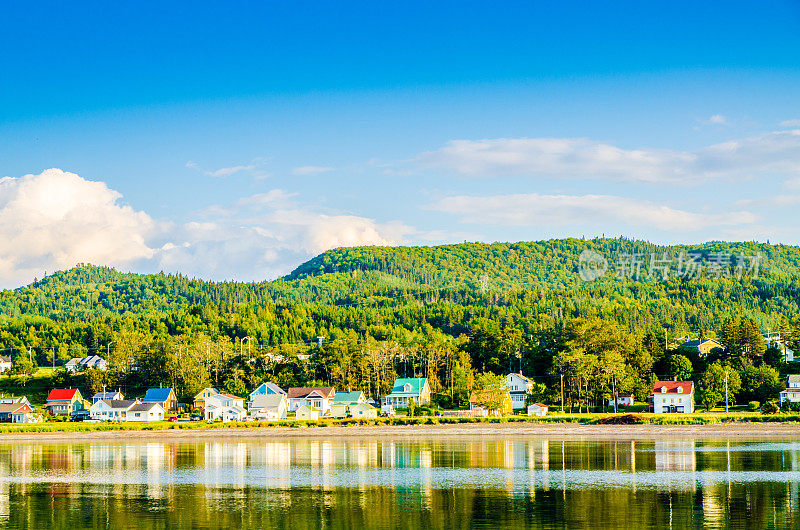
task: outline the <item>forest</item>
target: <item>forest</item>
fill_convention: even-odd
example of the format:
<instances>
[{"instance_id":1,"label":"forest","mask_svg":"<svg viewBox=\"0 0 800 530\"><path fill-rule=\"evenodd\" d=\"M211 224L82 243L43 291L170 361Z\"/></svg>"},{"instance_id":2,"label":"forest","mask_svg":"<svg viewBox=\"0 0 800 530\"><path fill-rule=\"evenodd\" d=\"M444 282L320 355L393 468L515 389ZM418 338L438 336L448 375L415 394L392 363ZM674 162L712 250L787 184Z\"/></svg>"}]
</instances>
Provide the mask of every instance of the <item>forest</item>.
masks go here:
<instances>
[{"instance_id":1,"label":"forest","mask_svg":"<svg viewBox=\"0 0 800 530\"><path fill-rule=\"evenodd\" d=\"M666 246L622 238L587 240L571 239L514 243L472 243L427 247L365 247L333 249L303 264L282 279L258 282L209 282L174 274L134 274L86 264L52 274L21 288L0 292L0 354L12 357L15 377L23 380L39 366L55 366L52 386L74 384L92 391L108 385L135 394L150 385L171 384L183 400L210 384L241 395L267 379L284 386L329 384L341 389L360 389L376 397L388 392L395 376L427 376L439 403L462 406L480 374L520 371L536 381L536 399L556 403L563 375L566 405L580 411L598 407L613 392L646 395L657 378L694 379L709 409L720 401L720 374L729 373L729 389L740 403L776 398L783 376L796 368L763 338L768 332L796 351L800 334L800 248L782 245L713 242L700 245ZM71 376L59 369L71 358L98 353L110 363L108 371ZM715 338L724 347L705 357L680 346L684 338ZM586 280L586 255L602 265L601 275Z\"/></svg>"}]
</instances>

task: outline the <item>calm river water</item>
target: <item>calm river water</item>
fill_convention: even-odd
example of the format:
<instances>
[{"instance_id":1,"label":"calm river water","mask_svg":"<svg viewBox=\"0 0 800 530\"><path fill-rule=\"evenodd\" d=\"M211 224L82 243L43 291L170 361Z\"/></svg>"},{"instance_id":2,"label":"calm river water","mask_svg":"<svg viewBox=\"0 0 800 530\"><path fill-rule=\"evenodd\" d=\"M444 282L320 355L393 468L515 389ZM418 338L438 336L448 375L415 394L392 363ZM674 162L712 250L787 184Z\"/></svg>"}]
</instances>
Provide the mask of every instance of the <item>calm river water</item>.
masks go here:
<instances>
[{"instance_id":1,"label":"calm river water","mask_svg":"<svg viewBox=\"0 0 800 530\"><path fill-rule=\"evenodd\" d=\"M252 528L542 528L584 526L596 528L679 528L694 527L777 528L800 527L800 442L702 440L568 441L553 439L493 440L475 438L451 440L349 440L297 439L242 441L55 443L0 444L0 527L53 528L200 528L213 527Z\"/></svg>"}]
</instances>

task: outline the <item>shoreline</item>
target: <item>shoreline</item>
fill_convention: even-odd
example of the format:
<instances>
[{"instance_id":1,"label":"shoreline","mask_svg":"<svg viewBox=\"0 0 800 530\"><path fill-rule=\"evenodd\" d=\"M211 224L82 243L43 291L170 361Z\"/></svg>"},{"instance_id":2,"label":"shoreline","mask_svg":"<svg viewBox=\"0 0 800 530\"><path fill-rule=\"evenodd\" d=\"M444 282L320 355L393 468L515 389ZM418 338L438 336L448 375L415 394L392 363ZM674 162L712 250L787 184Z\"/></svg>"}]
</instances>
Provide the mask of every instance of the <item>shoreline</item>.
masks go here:
<instances>
[{"instance_id":1,"label":"shoreline","mask_svg":"<svg viewBox=\"0 0 800 530\"><path fill-rule=\"evenodd\" d=\"M566 440L627 440L684 437L734 438L739 440L772 438L796 440L800 434L800 423L726 423L665 425L661 424L606 425L571 423L477 423L428 425L328 426L306 427L254 427L136 430L85 431L71 432L13 432L0 433L0 443L65 441L83 443L98 441L217 441L236 440L247 441L285 439L333 439L337 440L358 439L429 439L454 440L474 438L491 439L519 439L548 437Z\"/></svg>"}]
</instances>

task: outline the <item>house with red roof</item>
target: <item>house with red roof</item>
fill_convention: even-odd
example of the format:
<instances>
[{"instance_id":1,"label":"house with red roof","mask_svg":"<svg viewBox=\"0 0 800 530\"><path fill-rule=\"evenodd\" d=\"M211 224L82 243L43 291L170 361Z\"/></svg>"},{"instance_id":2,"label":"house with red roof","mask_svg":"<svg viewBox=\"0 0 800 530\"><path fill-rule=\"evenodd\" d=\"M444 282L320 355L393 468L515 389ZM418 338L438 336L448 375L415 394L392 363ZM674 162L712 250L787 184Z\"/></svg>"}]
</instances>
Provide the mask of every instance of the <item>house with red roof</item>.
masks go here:
<instances>
[{"instance_id":1,"label":"house with red roof","mask_svg":"<svg viewBox=\"0 0 800 530\"><path fill-rule=\"evenodd\" d=\"M692 381L655 381L652 397L652 402L653 412L658 413L694 413L694 386Z\"/></svg>"},{"instance_id":2,"label":"house with red roof","mask_svg":"<svg viewBox=\"0 0 800 530\"><path fill-rule=\"evenodd\" d=\"M68 416L79 411L88 410L89 404L83 398L78 389L52 389L46 400L45 408L53 415L61 415Z\"/></svg>"}]
</instances>

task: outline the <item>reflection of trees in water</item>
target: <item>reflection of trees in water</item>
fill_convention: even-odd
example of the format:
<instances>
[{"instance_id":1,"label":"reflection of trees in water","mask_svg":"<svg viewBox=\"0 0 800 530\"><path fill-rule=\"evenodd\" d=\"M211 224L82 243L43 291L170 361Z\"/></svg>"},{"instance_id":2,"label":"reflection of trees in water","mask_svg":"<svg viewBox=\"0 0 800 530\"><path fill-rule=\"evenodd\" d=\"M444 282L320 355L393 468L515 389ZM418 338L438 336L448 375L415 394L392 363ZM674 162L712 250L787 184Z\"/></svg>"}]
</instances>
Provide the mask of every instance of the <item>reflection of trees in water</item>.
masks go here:
<instances>
[{"instance_id":1,"label":"reflection of trees in water","mask_svg":"<svg viewBox=\"0 0 800 530\"><path fill-rule=\"evenodd\" d=\"M30 527L115 527L135 525L141 528L184 526L209 527L288 527L292 528L402 526L464 528L483 523L495 527L588 526L747 526L797 526L797 484L766 480L740 481L726 479L728 473L739 471L790 471L799 467L796 450L742 450L723 441L667 440L619 440L586 442L539 439L370 440L366 439L332 440L318 439L113 444L22 444L0 448L0 476L42 477L27 484L0 480L0 524L21 522ZM621 477L620 485L591 486L592 472ZM469 471L474 476L494 477L482 484L444 483ZM637 474L671 478L658 484L637 482ZM317 479L309 484L296 478L302 473ZM177 478L194 477L195 483L183 484ZM562 489L562 472L571 477ZM98 476L115 483L91 482ZM586 473L587 485L580 486L581 473Z\"/></svg>"}]
</instances>

